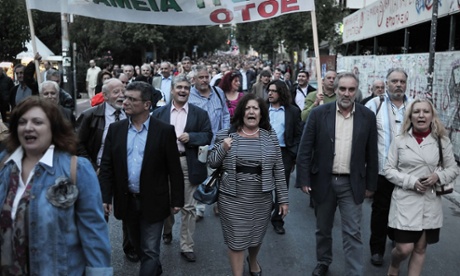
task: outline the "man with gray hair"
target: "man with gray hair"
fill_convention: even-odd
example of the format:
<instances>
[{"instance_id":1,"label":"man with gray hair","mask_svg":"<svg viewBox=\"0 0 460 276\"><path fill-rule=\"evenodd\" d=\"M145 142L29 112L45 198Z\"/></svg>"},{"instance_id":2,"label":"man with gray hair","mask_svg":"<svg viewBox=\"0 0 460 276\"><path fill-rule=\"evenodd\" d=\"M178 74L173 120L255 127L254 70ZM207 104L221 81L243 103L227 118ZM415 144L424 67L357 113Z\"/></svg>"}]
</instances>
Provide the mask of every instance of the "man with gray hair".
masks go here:
<instances>
[{"instance_id":1,"label":"man with gray hair","mask_svg":"<svg viewBox=\"0 0 460 276\"><path fill-rule=\"evenodd\" d=\"M383 80L378 79L374 81L371 88L371 95L365 98L360 102L362 105L366 105L367 103L368 102L375 97L377 97L385 94L385 85L383 81Z\"/></svg>"},{"instance_id":2,"label":"man with gray hair","mask_svg":"<svg viewBox=\"0 0 460 276\"><path fill-rule=\"evenodd\" d=\"M195 70L194 80L195 84L191 89L189 99L189 103L193 104L203 109L208 113L211 124L213 135L210 145L210 150L214 143L216 133L222 129L230 128L230 114L227 107L224 92L218 87L211 87L209 83L210 77L209 73L206 67L202 65L198 65ZM197 206L197 220L202 219L204 215L205 205L198 203Z\"/></svg>"},{"instance_id":3,"label":"man with gray hair","mask_svg":"<svg viewBox=\"0 0 460 276\"><path fill-rule=\"evenodd\" d=\"M49 81L53 81L57 83L59 88L59 104L64 107L73 110L75 105L72 96L66 91L61 87L61 81L62 77L60 72L54 69L49 69L47 72L46 76L46 80Z\"/></svg>"},{"instance_id":4,"label":"man with gray hair","mask_svg":"<svg viewBox=\"0 0 460 276\"><path fill-rule=\"evenodd\" d=\"M196 187L207 178L207 170L206 163L199 162L198 157L199 147L209 145L213 135L209 118L207 112L200 108L188 102L191 86L185 75L180 74L172 79L172 101L168 104L154 111L153 116L174 126L177 138L177 145L180 155L180 159L182 170L184 174L184 205L181 209L181 217L180 246L181 254L188 262L195 262L194 246L193 235L195 231L196 213L195 207L197 202L193 197ZM163 240L165 244L170 244L172 240L172 230L174 223L174 214L171 214L165 221L163 235Z\"/></svg>"},{"instance_id":5,"label":"man with gray hair","mask_svg":"<svg viewBox=\"0 0 460 276\"><path fill-rule=\"evenodd\" d=\"M316 276L325 276L332 261L332 248L333 240L332 231L336 208L340 208L344 257L345 259L344 275L363 275L363 246L361 235L362 204L365 197L371 197L377 186L377 131L375 117L370 110L355 102L355 98L360 82L354 74L346 72L338 75L333 85L337 100L317 107L312 110L307 121L300 143L297 156L297 170L296 187L300 188L305 194L311 194L315 206L316 226L316 251L317 265L311 275Z\"/></svg>"},{"instance_id":6,"label":"man with gray hair","mask_svg":"<svg viewBox=\"0 0 460 276\"><path fill-rule=\"evenodd\" d=\"M405 94L407 86L407 80L408 76L404 69L400 68L391 68L388 72L386 79L387 92L383 95L383 102L380 97L375 97L365 104L376 116L377 129L378 133L378 158L379 172L377 185L377 189L373 197L371 220L371 234L370 239L371 263L376 266L382 266L386 245L388 218L392 193L395 185L387 179L383 170L391 142L400 133L400 129L403 124L404 115L407 107L411 100Z\"/></svg>"},{"instance_id":7,"label":"man with gray hair","mask_svg":"<svg viewBox=\"0 0 460 276\"><path fill-rule=\"evenodd\" d=\"M58 105L62 115L70 122L71 122L72 126L75 127L76 123L75 117L71 109L63 107L63 106L59 104L59 93L60 89L58 85L55 81L46 80L39 85L39 96L48 100Z\"/></svg>"},{"instance_id":8,"label":"man with gray hair","mask_svg":"<svg viewBox=\"0 0 460 276\"><path fill-rule=\"evenodd\" d=\"M172 80L171 69L171 65L169 62L163 61L165 62L161 62L160 67L161 74L153 77L153 85L156 89L161 91L162 97L159 102L158 100L157 106L163 106L170 103L171 101L171 84Z\"/></svg>"}]
</instances>

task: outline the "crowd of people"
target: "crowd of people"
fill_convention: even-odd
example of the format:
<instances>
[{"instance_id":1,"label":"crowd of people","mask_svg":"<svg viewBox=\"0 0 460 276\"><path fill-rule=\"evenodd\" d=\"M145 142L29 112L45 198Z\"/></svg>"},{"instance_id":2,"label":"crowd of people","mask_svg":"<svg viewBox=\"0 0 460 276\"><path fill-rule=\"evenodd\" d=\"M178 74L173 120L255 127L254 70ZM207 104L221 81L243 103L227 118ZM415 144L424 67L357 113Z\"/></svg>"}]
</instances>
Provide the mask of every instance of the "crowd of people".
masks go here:
<instances>
[{"instance_id":1,"label":"crowd of people","mask_svg":"<svg viewBox=\"0 0 460 276\"><path fill-rule=\"evenodd\" d=\"M42 84L34 80L35 65L17 66L15 70L19 85L9 87L10 96L1 98L2 116L9 126L9 134L1 146L5 148L0 154L1 270L13 275L37 274L113 275L110 260L111 252L107 223L111 214L123 222L123 250L128 260L140 263L139 275L162 275L160 244L171 244L176 214L180 213L180 254L186 261L195 262L194 237L196 223L203 219L206 206L192 197L197 188L216 169L221 171L218 201L212 209L219 216L233 276L243 276L245 259L249 275L263 275L258 256L270 223L277 234L283 235L286 231L284 220L289 211L288 191L291 173L296 169L296 188L310 196L316 219L316 265L312 276L326 275L332 260L332 229L337 206L340 211L345 265L343 275L364 275L364 247L361 235L362 205L365 198L372 198L370 263L382 267L387 237L394 241L387 275L398 275L400 264L409 257L409 275L421 275L427 244L438 243L442 224L441 196L436 194L436 186L451 184L460 173L452 152L452 145L432 103L426 99L411 99L406 96L407 74L402 68L390 68L385 80L374 80L370 97L362 99L358 76L350 72L327 71L323 77L320 90L310 84L310 72L300 69L295 76L289 64L280 64L273 68L261 62L232 57L212 62L184 57L176 65L166 61L156 64L99 66L91 59L86 77L87 91L93 107L86 110L75 120L70 95L60 87L60 73L48 67ZM205 163L197 157L203 149L209 152Z\"/></svg>"}]
</instances>

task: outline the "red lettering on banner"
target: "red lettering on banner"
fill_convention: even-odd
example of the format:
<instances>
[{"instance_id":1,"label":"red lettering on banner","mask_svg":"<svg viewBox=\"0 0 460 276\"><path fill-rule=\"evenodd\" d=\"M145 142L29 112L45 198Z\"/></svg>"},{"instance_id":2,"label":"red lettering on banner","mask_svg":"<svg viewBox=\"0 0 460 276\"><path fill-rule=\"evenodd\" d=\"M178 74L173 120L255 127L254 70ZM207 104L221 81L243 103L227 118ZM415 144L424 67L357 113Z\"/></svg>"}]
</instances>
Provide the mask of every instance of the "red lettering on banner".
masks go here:
<instances>
[{"instance_id":1,"label":"red lettering on banner","mask_svg":"<svg viewBox=\"0 0 460 276\"><path fill-rule=\"evenodd\" d=\"M278 12L279 6L278 2L275 0L270 0L260 3L259 7L257 8L259 15L265 18L271 17L275 15ZM267 6L270 5L272 6L272 10L269 14L269 12L267 12Z\"/></svg>"},{"instance_id":2,"label":"red lettering on banner","mask_svg":"<svg viewBox=\"0 0 460 276\"><path fill-rule=\"evenodd\" d=\"M289 12L294 11L296 11L300 9L298 5L292 6L295 4L297 4L297 0L282 0L281 3L281 13Z\"/></svg>"},{"instance_id":3,"label":"red lettering on banner","mask_svg":"<svg viewBox=\"0 0 460 276\"><path fill-rule=\"evenodd\" d=\"M231 10L223 8L215 10L210 14L210 20L215 23L222 24L230 23L234 19L233 12L241 12L242 22L252 21L251 13L257 12L260 17L267 18L273 17L280 13L280 15L291 12L301 10L298 4L298 0L267 0L262 2L256 7L256 3L252 3L240 6L236 6Z\"/></svg>"},{"instance_id":4,"label":"red lettering on banner","mask_svg":"<svg viewBox=\"0 0 460 276\"><path fill-rule=\"evenodd\" d=\"M250 14L250 9L254 8L257 6L253 3L249 4L248 5L235 7L235 11L240 11L241 9L242 17L243 21L249 21L251 19Z\"/></svg>"},{"instance_id":5,"label":"red lettering on banner","mask_svg":"<svg viewBox=\"0 0 460 276\"><path fill-rule=\"evenodd\" d=\"M225 24L231 22L233 19L233 14L230 10L223 8L222 9L218 9L214 11L210 14L210 17L211 21L216 22L214 23ZM223 15L226 17L223 19L219 19L219 15Z\"/></svg>"}]
</instances>

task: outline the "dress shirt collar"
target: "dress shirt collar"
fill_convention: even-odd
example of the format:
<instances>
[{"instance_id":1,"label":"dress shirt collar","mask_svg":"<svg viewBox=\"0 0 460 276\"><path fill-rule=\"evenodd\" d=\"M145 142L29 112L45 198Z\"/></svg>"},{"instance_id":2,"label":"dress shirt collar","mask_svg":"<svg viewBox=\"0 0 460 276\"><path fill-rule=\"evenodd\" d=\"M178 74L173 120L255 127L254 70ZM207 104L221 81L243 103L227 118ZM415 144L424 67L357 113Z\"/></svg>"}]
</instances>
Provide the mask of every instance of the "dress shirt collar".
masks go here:
<instances>
[{"instance_id":1,"label":"dress shirt collar","mask_svg":"<svg viewBox=\"0 0 460 276\"><path fill-rule=\"evenodd\" d=\"M149 128L149 125L151 116L149 116L145 122L143 124L143 128L145 128L148 132ZM128 117L129 123L128 128L132 128L133 126L133 124L131 120L131 117Z\"/></svg>"},{"instance_id":2,"label":"dress shirt collar","mask_svg":"<svg viewBox=\"0 0 460 276\"><path fill-rule=\"evenodd\" d=\"M49 167L53 167L53 158L55 145L51 144L45 153L39 161L39 163L41 163L48 166ZM11 160L16 163L17 167L20 168L22 167L22 161L24 154L24 149L20 146L19 146L8 159L5 163L5 164Z\"/></svg>"},{"instance_id":3,"label":"dress shirt collar","mask_svg":"<svg viewBox=\"0 0 460 276\"><path fill-rule=\"evenodd\" d=\"M171 113L175 110L179 111L183 109L188 115L188 113L189 106L188 102L185 103L183 107L179 108L175 107L174 104L174 99L171 103L171 109L170 111Z\"/></svg>"},{"instance_id":4,"label":"dress shirt collar","mask_svg":"<svg viewBox=\"0 0 460 276\"><path fill-rule=\"evenodd\" d=\"M283 110L284 112L285 108L282 104L279 108L276 108L272 107L272 104L270 104L269 109L269 111L274 111Z\"/></svg>"}]
</instances>

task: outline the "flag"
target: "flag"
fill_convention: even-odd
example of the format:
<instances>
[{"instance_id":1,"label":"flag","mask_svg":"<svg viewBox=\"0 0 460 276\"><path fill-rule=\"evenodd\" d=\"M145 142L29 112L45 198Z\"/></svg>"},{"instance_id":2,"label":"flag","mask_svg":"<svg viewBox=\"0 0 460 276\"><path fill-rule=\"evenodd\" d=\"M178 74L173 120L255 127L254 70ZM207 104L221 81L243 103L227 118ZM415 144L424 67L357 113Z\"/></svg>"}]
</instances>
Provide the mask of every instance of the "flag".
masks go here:
<instances>
[{"instance_id":1,"label":"flag","mask_svg":"<svg viewBox=\"0 0 460 276\"><path fill-rule=\"evenodd\" d=\"M291 13L309 11L314 11L314 0L29 0L29 9L36 9L48 12L66 13L90 17L99 19L125 22L177 26L211 25L243 23L268 19Z\"/></svg>"}]
</instances>

